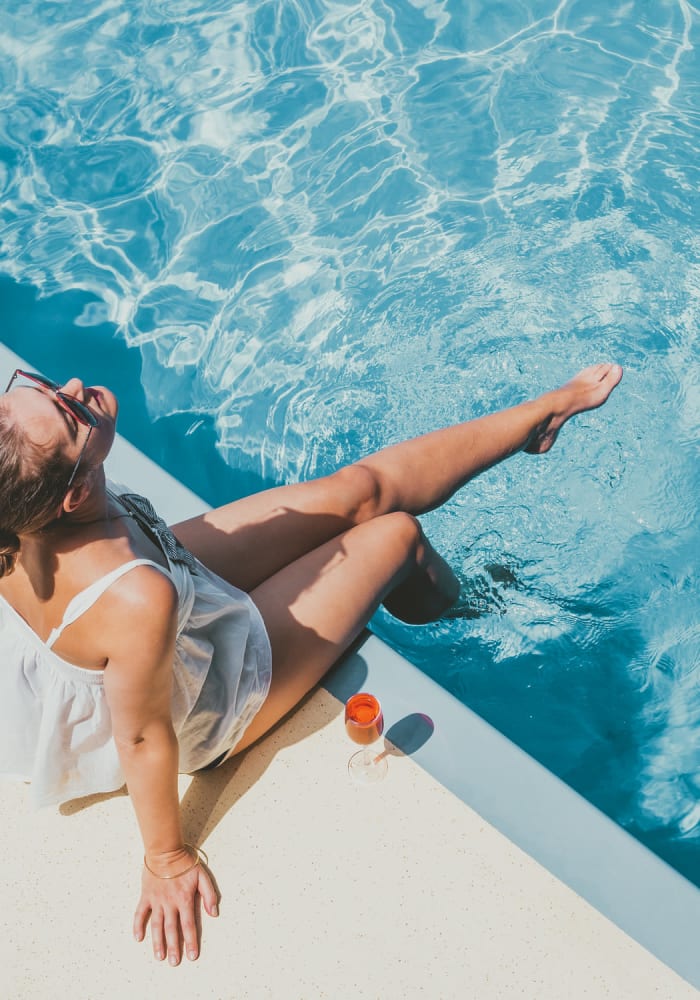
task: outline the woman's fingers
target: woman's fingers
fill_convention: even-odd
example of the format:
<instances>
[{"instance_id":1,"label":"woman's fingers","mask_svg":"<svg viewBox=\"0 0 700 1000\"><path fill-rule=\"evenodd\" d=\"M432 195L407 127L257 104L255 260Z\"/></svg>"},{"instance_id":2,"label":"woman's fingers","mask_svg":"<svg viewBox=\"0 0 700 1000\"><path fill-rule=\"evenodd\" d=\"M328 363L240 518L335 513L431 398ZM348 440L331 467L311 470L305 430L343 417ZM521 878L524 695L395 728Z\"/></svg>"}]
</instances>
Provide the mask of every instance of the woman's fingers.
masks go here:
<instances>
[{"instance_id":1,"label":"woman's fingers","mask_svg":"<svg viewBox=\"0 0 700 1000\"><path fill-rule=\"evenodd\" d=\"M146 903L142 897L135 912L133 924L133 933L135 940L139 942L143 940L145 936L146 927L150 913L150 906Z\"/></svg>"},{"instance_id":2,"label":"woman's fingers","mask_svg":"<svg viewBox=\"0 0 700 1000\"><path fill-rule=\"evenodd\" d=\"M152 911L150 925L151 941L154 958L159 961L164 960L167 953L163 917L162 912Z\"/></svg>"},{"instance_id":3,"label":"woman's fingers","mask_svg":"<svg viewBox=\"0 0 700 1000\"><path fill-rule=\"evenodd\" d=\"M180 912L180 920L184 945L184 953L190 961L196 960L199 953L199 938L196 918L195 907L192 906L187 909Z\"/></svg>"},{"instance_id":4,"label":"woman's fingers","mask_svg":"<svg viewBox=\"0 0 700 1000\"><path fill-rule=\"evenodd\" d=\"M177 966L185 954L191 962L199 957L200 928L198 919L200 897L209 916L218 916L218 895L212 876L203 865L199 865L196 872L174 883L169 880L156 883L148 873L144 873L144 891L134 916L133 931L135 939L139 941L144 939L146 927L150 917L150 934L154 957L161 961L167 957L169 964Z\"/></svg>"},{"instance_id":5,"label":"woman's fingers","mask_svg":"<svg viewBox=\"0 0 700 1000\"><path fill-rule=\"evenodd\" d=\"M205 908L208 914L213 917L218 917L218 894L211 876L205 866L200 864L199 874L198 891L202 899Z\"/></svg>"},{"instance_id":6,"label":"woman's fingers","mask_svg":"<svg viewBox=\"0 0 700 1000\"><path fill-rule=\"evenodd\" d=\"M180 918L185 954L190 961L197 960L199 953L199 939L198 908L199 897L201 899L207 912L211 916L218 916L218 895L210 875L204 866L200 866L197 888L198 896L194 899L194 904L181 909Z\"/></svg>"},{"instance_id":7,"label":"woman's fingers","mask_svg":"<svg viewBox=\"0 0 700 1000\"><path fill-rule=\"evenodd\" d=\"M180 921L183 917L176 909L166 914L164 923L165 935L165 940L169 965L176 966L180 963L181 953Z\"/></svg>"}]
</instances>

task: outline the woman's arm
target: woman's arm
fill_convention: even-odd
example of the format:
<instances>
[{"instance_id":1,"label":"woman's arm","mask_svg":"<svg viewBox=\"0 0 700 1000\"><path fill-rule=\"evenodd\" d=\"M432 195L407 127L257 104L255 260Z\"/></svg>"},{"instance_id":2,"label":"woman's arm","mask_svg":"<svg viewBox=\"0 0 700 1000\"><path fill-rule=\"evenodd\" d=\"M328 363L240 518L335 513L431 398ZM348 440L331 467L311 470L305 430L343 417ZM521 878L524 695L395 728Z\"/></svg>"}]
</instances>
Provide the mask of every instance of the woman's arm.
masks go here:
<instances>
[{"instance_id":1,"label":"woman's arm","mask_svg":"<svg viewBox=\"0 0 700 1000\"><path fill-rule=\"evenodd\" d=\"M171 964L180 963L182 939L188 959L197 958L199 949L195 915L196 897L199 892L210 915L217 915L217 896L210 877L201 865L192 866L195 858L185 846L181 824L178 787L178 745L172 725L170 708L177 615L177 595L171 582L154 568L142 567L129 574L129 587L121 587L114 596L120 611L110 619L115 623L107 638L108 662L105 672L105 691L112 719L112 730L142 835L145 858L141 898L135 915L134 934L141 941L150 915L152 944L156 958L168 958Z\"/></svg>"}]
</instances>

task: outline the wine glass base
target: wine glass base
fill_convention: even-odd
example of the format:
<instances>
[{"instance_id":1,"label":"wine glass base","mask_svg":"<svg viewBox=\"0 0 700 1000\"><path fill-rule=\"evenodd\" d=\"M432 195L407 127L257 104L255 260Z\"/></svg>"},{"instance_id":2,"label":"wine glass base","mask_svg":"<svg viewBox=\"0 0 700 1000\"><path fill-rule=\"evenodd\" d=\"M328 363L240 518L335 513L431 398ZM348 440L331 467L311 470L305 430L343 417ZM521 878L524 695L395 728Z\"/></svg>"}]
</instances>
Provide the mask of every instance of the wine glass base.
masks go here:
<instances>
[{"instance_id":1,"label":"wine glass base","mask_svg":"<svg viewBox=\"0 0 700 1000\"><path fill-rule=\"evenodd\" d=\"M359 784L372 784L382 780L386 775L388 767L386 758L380 753L367 749L365 749L353 754L348 763L348 772L353 781Z\"/></svg>"}]
</instances>

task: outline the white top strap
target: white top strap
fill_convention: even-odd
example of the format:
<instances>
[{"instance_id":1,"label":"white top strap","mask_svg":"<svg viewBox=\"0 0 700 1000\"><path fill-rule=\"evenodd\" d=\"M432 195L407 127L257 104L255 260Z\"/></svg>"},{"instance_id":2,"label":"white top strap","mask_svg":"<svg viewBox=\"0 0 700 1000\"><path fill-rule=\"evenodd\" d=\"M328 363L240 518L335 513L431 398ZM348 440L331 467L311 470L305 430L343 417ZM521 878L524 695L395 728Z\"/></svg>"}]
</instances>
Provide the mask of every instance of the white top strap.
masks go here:
<instances>
[{"instance_id":1,"label":"white top strap","mask_svg":"<svg viewBox=\"0 0 700 1000\"><path fill-rule=\"evenodd\" d=\"M132 569L144 565L152 566L168 576L168 571L157 563L148 559L135 559L119 566L81 591L71 600L66 608L63 619L60 625L52 630L46 642L46 647L51 648L65 629L91 608L107 589L115 582Z\"/></svg>"}]
</instances>

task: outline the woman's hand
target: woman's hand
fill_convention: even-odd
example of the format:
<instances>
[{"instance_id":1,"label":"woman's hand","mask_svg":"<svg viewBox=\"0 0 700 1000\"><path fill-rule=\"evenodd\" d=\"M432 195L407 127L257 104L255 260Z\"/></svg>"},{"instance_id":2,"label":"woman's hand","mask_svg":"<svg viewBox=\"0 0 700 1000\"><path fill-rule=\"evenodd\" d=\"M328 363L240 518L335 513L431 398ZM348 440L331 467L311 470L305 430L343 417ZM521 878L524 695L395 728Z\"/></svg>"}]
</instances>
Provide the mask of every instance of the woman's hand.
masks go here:
<instances>
[{"instance_id":1,"label":"woman's hand","mask_svg":"<svg viewBox=\"0 0 700 1000\"><path fill-rule=\"evenodd\" d=\"M168 854L167 858L147 859L151 871L144 867L142 879L142 893L134 918L134 937L138 942L144 939L146 925L150 917L152 945L155 959L162 960L167 956L169 963L174 966L180 963L183 948L189 960L194 960L199 956L198 909L200 897L208 914L213 917L218 916L218 896L211 876L203 864L198 863L188 871L184 871L193 860L192 854L185 847L181 851ZM167 876L183 870L181 875L174 877Z\"/></svg>"}]
</instances>

